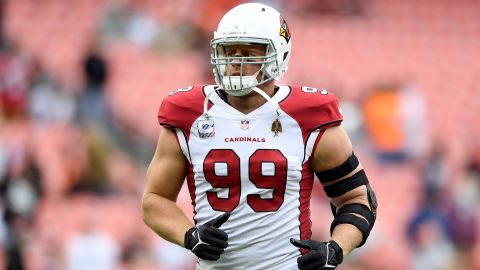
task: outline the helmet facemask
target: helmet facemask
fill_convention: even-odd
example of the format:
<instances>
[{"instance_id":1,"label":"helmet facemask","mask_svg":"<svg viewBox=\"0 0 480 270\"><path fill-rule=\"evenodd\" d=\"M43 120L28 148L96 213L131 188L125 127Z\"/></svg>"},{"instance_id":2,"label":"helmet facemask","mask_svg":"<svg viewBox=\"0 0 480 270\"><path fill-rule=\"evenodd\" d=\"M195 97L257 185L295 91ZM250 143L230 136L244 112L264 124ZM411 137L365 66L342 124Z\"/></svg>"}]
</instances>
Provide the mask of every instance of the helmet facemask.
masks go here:
<instances>
[{"instance_id":1,"label":"helmet facemask","mask_svg":"<svg viewBox=\"0 0 480 270\"><path fill-rule=\"evenodd\" d=\"M237 37L233 38L227 37L212 40L211 45L212 52L211 61L217 84L229 94L236 96L242 96L251 92L253 88L259 86L276 78L279 74L279 65L277 59L277 52L271 40L259 38ZM266 45L266 52L264 56L227 56L225 52L225 47L233 45ZM253 65L258 65L259 69L254 74L244 75L244 64ZM233 66L239 66L239 70L240 74L236 74L233 77L231 73Z\"/></svg>"}]
</instances>

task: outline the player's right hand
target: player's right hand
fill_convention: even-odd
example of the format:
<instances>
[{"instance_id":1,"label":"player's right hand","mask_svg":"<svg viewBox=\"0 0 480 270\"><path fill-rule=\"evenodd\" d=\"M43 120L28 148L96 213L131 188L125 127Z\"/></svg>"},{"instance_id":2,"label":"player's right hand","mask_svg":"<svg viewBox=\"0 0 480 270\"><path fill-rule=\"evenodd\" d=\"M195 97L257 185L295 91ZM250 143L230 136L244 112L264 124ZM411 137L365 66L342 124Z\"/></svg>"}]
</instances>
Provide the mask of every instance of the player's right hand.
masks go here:
<instances>
[{"instance_id":1,"label":"player's right hand","mask_svg":"<svg viewBox=\"0 0 480 270\"><path fill-rule=\"evenodd\" d=\"M228 235L224 231L218 228L231 217L229 211L220 216L197 227L193 227L185 233L184 246L195 254L199 258L211 261L217 261L228 245Z\"/></svg>"}]
</instances>

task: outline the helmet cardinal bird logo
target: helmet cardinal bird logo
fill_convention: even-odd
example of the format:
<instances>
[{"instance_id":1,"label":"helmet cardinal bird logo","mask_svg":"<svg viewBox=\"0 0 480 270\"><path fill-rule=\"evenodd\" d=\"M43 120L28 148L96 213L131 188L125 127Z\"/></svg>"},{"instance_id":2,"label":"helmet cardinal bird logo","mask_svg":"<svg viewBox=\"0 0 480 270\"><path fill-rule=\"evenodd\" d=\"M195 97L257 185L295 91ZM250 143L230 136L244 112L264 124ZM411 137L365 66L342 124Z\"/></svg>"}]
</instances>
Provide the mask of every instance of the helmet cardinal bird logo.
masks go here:
<instances>
[{"instance_id":1,"label":"helmet cardinal bird logo","mask_svg":"<svg viewBox=\"0 0 480 270\"><path fill-rule=\"evenodd\" d=\"M279 35L285 38L287 42L288 43L290 39L290 32L287 24L285 20L281 15L280 18L280 30Z\"/></svg>"}]
</instances>

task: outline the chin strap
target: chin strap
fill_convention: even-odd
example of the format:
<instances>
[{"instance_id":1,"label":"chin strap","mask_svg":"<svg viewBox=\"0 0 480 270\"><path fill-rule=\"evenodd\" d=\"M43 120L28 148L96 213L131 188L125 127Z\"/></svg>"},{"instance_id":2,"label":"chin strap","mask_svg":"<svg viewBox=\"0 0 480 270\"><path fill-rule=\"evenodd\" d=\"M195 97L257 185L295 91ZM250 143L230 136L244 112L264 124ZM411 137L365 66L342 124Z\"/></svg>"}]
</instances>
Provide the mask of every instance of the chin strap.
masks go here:
<instances>
[{"instance_id":1,"label":"chin strap","mask_svg":"<svg viewBox=\"0 0 480 270\"><path fill-rule=\"evenodd\" d=\"M262 90L257 87L253 87L252 90L259 94L267 100L273 107L277 115L277 117L280 116L281 112L280 113L280 108L279 104L268 95Z\"/></svg>"},{"instance_id":2,"label":"chin strap","mask_svg":"<svg viewBox=\"0 0 480 270\"><path fill-rule=\"evenodd\" d=\"M269 96L262 90L257 87L253 87L252 90L259 94L267 100L273 107L276 113L277 117L281 115L280 107L278 103ZM206 96L204 100L203 109L203 113L204 115L208 115L208 102L212 93L216 92L214 91L210 91Z\"/></svg>"},{"instance_id":3,"label":"chin strap","mask_svg":"<svg viewBox=\"0 0 480 270\"><path fill-rule=\"evenodd\" d=\"M252 91L253 91L259 94L266 99L268 103L272 105L274 109L276 114L276 118L273 122L271 128L272 133L273 131L274 137L278 136L279 133L282 132L282 126L280 122L279 117L281 114L280 105L262 90L257 87L252 87ZM207 94L204 101L203 112L203 116L207 119L211 118L208 114L208 102L211 95L211 94L215 92L214 90Z\"/></svg>"},{"instance_id":4,"label":"chin strap","mask_svg":"<svg viewBox=\"0 0 480 270\"><path fill-rule=\"evenodd\" d=\"M204 116L208 117L208 102L211 95L211 94L215 92L215 90L213 90L209 92L206 96L204 100L203 113Z\"/></svg>"}]
</instances>

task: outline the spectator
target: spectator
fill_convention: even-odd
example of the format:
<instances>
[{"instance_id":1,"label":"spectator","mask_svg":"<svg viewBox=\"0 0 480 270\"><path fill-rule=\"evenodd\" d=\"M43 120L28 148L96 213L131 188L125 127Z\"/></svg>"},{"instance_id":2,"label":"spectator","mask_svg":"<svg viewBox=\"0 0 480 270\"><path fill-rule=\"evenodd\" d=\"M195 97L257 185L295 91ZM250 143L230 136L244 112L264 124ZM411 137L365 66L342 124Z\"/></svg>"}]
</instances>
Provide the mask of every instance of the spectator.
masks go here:
<instances>
[{"instance_id":1,"label":"spectator","mask_svg":"<svg viewBox=\"0 0 480 270\"><path fill-rule=\"evenodd\" d=\"M80 120L85 123L89 124L93 124L98 127L107 128L111 125L110 111L106 102L104 93L105 89L105 85L108 78L108 66L104 56L100 49L95 48L95 44L90 51L85 56L83 64L84 80L85 87L81 97L80 98Z\"/></svg>"},{"instance_id":2,"label":"spectator","mask_svg":"<svg viewBox=\"0 0 480 270\"><path fill-rule=\"evenodd\" d=\"M107 142L105 137L96 129L86 130L84 135L87 143L86 149L87 153L87 159L81 171L80 179L73 188L72 191L77 192L92 192L100 194L110 191L110 177L108 173L107 162L110 152L110 146Z\"/></svg>"},{"instance_id":3,"label":"spectator","mask_svg":"<svg viewBox=\"0 0 480 270\"><path fill-rule=\"evenodd\" d=\"M454 246L448 236L447 221L445 216L432 209L424 209L419 212L410 225L409 230L410 238L413 244L413 259L412 270L422 270L427 269L436 270L453 269L454 257L455 253Z\"/></svg>"},{"instance_id":4,"label":"spectator","mask_svg":"<svg viewBox=\"0 0 480 270\"><path fill-rule=\"evenodd\" d=\"M373 91L363 102L363 112L366 131L371 139L372 145L378 159L385 162L402 162L408 159L421 156L425 147L423 102L416 89L411 87L406 87L400 84L394 83L376 86Z\"/></svg>"},{"instance_id":5,"label":"spectator","mask_svg":"<svg viewBox=\"0 0 480 270\"><path fill-rule=\"evenodd\" d=\"M426 218L423 222L419 223L415 231L416 245L414 246L412 270L423 270L427 269L434 270L440 270L457 269L455 263L455 252L453 244L446 236L441 223L440 224L436 218Z\"/></svg>"},{"instance_id":6,"label":"spectator","mask_svg":"<svg viewBox=\"0 0 480 270\"><path fill-rule=\"evenodd\" d=\"M82 225L82 230L67 241L66 248L66 265L68 270L89 270L93 269L98 270L113 270L118 268L120 259L120 248L108 233L100 229L96 224L94 214L86 219Z\"/></svg>"},{"instance_id":7,"label":"spectator","mask_svg":"<svg viewBox=\"0 0 480 270\"><path fill-rule=\"evenodd\" d=\"M28 90L32 68L30 58L23 54L18 54L14 48L6 51L0 51L0 107L7 119L12 119L23 118L26 116L28 100Z\"/></svg>"},{"instance_id":8,"label":"spectator","mask_svg":"<svg viewBox=\"0 0 480 270\"><path fill-rule=\"evenodd\" d=\"M167 269L178 269L185 270L194 268L196 259L195 256L190 253L186 250L178 246L165 241L156 240L153 248L155 259L158 265L162 265Z\"/></svg>"},{"instance_id":9,"label":"spectator","mask_svg":"<svg viewBox=\"0 0 480 270\"><path fill-rule=\"evenodd\" d=\"M22 244L26 239L30 232L37 206L42 194L40 171L34 159L20 143L15 147L10 147L8 154L8 164L7 171L0 180L0 204L5 206L3 218L6 229L5 249L7 261L7 269L17 270L24 269L24 264Z\"/></svg>"},{"instance_id":10,"label":"spectator","mask_svg":"<svg viewBox=\"0 0 480 270\"><path fill-rule=\"evenodd\" d=\"M156 21L151 17L138 11L133 13L130 17L127 24L127 39L136 44L144 48L152 47L154 44L159 32L159 27Z\"/></svg>"},{"instance_id":11,"label":"spectator","mask_svg":"<svg viewBox=\"0 0 480 270\"><path fill-rule=\"evenodd\" d=\"M471 255L475 256L474 249L478 237L476 229L478 221L478 214L476 209L480 209L480 173L475 166L475 159L471 160L462 173L462 176L452 189L451 187L453 195L453 202L452 206L447 213L452 235L452 239L456 246L460 260L459 267L463 266L466 269L477 269L472 265L468 265L468 263L473 262L473 256L470 261L469 258Z\"/></svg>"},{"instance_id":12,"label":"spectator","mask_svg":"<svg viewBox=\"0 0 480 270\"><path fill-rule=\"evenodd\" d=\"M423 178L423 187L424 197L427 203L434 204L439 203L438 199L442 198L441 192L447 190L448 180L450 177L450 168L449 164L445 161L446 155L444 148L441 144L435 144L432 149L431 153L426 159L425 164L420 164L421 170L422 170L421 174Z\"/></svg>"},{"instance_id":13,"label":"spectator","mask_svg":"<svg viewBox=\"0 0 480 270\"><path fill-rule=\"evenodd\" d=\"M38 77L37 81L33 84L30 97L30 116L33 121L38 122L69 122L73 120L76 113L77 109L74 97L71 94L60 87L59 83L55 83L47 74L41 73Z\"/></svg>"}]
</instances>

